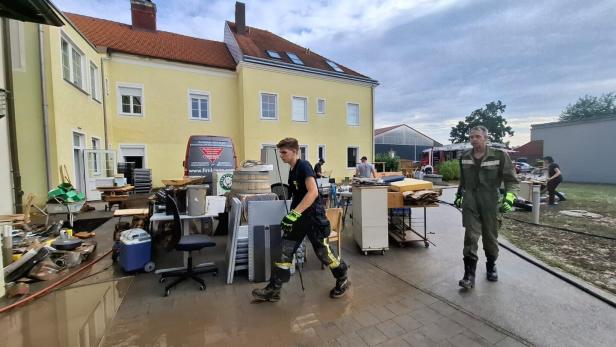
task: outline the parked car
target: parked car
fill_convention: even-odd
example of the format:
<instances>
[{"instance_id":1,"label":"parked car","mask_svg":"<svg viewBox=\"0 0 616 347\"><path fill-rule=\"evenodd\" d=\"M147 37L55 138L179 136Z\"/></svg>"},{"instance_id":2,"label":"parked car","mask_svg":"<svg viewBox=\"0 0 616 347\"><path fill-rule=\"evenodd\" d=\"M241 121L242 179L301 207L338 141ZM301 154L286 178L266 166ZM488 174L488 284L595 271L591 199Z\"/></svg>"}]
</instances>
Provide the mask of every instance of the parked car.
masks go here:
<instances>
[{"instance_id":1,"label":"parked car","mask_svg":"<svg viewBox=\"0 0 616 347\"><path fill-rule=\"evenodd\" d=\"M524 162L516 162L516 173L519 169L519 172L531 172L534 168L534 167Z\"/></svg>"}]
</instances>

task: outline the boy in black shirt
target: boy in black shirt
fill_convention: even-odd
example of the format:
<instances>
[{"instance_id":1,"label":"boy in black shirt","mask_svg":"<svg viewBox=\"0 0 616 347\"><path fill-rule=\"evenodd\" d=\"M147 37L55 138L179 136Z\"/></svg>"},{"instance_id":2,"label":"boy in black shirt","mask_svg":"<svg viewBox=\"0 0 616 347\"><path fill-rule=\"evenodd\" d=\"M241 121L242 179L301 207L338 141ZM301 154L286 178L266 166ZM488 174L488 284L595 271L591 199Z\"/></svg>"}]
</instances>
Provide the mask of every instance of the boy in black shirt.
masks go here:
<instances>
[{"instance_id":1,"label":"boy in black shirt","mask_svg":"<svg viewBox=\"0 0 616 347\"><path fill-rule=\"evenodd\" d=\"M565 197L559 192L556 191L557 186L562 182L563 178L558 164L554 162L554 160L551 156L547 156L543 158L548 163L548 178L547 182L548 198L549 205L556 205L555 199L555 195L558 196L560 201L566 201Z\"/></svg>"},{"instance_id":2,"label":"boy in black shirt","mask_svg":"<svg viewBox=\"0 0 616 347\"><path fill-rule=\"evenodd\" d=\"M290 269L292 265L293 256L303 240L307 235L317 256L323 264L328 266L336 280L336 285L330 292L330 297L337 298L344 295L350 284L347 277L347 265L343 260L339 259L329 246L328 239L330 232L330 224L325 214L325 210L318 196L315 174L309 162L299 158L299 145L297 140L293 138L285 138L277 144L281 159L286 163L290 164L291 168L288 181L290 193L292 197L291 210L283 219L281 223L283 234L281 247L282 251L280 256L274 263L274 267L269 283L264 289L254 289L252 293L256 300L275 302L279 300L282 284L290 281Z\"/></svg>"}]
</instances>

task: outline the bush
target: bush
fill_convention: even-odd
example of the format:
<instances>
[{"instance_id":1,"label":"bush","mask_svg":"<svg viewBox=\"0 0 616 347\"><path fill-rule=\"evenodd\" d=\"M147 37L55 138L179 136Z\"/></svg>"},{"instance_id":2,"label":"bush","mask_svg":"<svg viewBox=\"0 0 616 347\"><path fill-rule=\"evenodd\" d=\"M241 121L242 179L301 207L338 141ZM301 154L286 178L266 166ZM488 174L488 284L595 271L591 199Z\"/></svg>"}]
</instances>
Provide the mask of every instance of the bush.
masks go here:
<instances>
[{"instance_id":1,"label":"bush","mask_svg":"<svg viewBox=\"0 0 616 347\"><path fill-rule=\"evenodd\" d=\"M394 172L399 170L400 164L400 157L398 156L394 156L393 159L390 155L386 154L380 153L375 156L375 162L384 162L385 164L385 171L390 172Z\"/></svg>"},{"instance_id":2,"label":"bush","mask_svg":"<svg viewBox=\"0 0 616 347\"><path fill-rule=\"evenodd\" d=\"M443 180L447 181L456 180L460 179L460 169L459 165L460 165L458 160L450 160L445 162L438 165L439 174L443 176Z\"/></svg>"}]
</instances>

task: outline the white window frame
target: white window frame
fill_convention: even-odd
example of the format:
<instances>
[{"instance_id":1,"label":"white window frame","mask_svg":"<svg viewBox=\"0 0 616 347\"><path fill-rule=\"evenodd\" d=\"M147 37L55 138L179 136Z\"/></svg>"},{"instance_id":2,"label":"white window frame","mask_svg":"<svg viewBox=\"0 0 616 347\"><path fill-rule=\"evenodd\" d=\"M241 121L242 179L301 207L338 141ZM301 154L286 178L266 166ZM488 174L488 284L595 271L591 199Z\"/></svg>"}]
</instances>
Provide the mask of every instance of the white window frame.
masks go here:
<instances>
[{"instance_id":1,"label":"white window frame","mask_svg":"<svg viewBox=\"0 0 616 347\"><path fill-rule=\"evenodd\" d=\"M90 91L92 98L96 101L100 102L101 98L100 78L99 69L97 65L92 61L90 61L89 71L90 81Z\"/></svg>"},{"instance_id":2,"label":"white window frame","mask_svg":"<svg viewBox=\"0 0 616 347\"><path fill-rule=\"evenodd\" d=\"M87 88L89 84L87 80L89 76L89 67L87 67L87 61L85 54L82 50L78 48L76 44L63 32L60 36L60 50L61 72L63 79L72 85L88 94ZM74 61L73 52L75 52L79 55L80 59L80 71L81 83L77 84L75 81ZM68 56L69 80L64 75L64 60L62 48L62 43L63 41L67 43L68 51Z\"/></svg>"},{"instance_id":3,"label":"white window frame","mask_svg":"<svg viewBox=\"0 0 616 347\"><path fill-rule=\"evenodd\" d=\"M293 122L299 122L304 123L308 122L308 97L302 96L291 96L291 118ZM304 119L296 119L294 118L295 114L294 106L294 102L296 99L298 100L302 99L304 102Z\"/></svg>"},{"instance_id":4,"label":"white window frame","mask_svg":"<svg viewBox=\"0 0 616 347\"><path fill-rule=\"evenodd\" d=\"M211 99L209 91L204 91L189 89L188 92L188 116L189 120L200 121L212 121L211 106ZM200 100L203 99L207 99L207 118L193 117L192 112L192 101L193 97L194 97ZM200 108L200 103L199 106Z\"/></svg>"},{"instance_id":5,"label":"white window frame","mask_svg":"<svg viewBox=\"0 0 616 347\"><path fill-rule=\"evenodd\" d=\"M351 102L347 102L346 105L346 119L347 125L352 126L359 126L360 124L360 105L359 103ZM356 124L352 123L349 122L349 107L352 105L356 105L357 107L357 122Z\"/></svg>"},{"instance_id":6,"label":"white window frame","mask_svg":"<svg viewBox=\"0 0 616 347\"><path fill-rule=\"evenodd\" d=\"M357 151L356 157L356 161L359 160L360 147L357 145L347 145L345 155L346 158L345 159L346 164L348 165L349 160L348 155L348 149L351 148L355 148ZM353 167L351 167L347 166L347 169L356 169L357 163L358 162L356 162Z\"/></svg>"},{"instance_id":7,"label":"white window frame","mask_svg":"<svg viewBox=\"0 0 616 347\"><path fill-rule=\"evenodd\" d=\"M316 101L316 113L322 115L324 115L326 112L326 99L324 98L317 98ZM321 110L319 110L319 102L322 101L323 103L323 109Z\"/></svg>"},{"instance_id":8,"label":"white window frame","mask_svg":"<svg viewBox=\"0 0 616 347\"><path fill-rule=\"evenodd\" d=\"M116 82L116 93L117 111L120 116L133 118L136 117L145 117L145 95L144 88L142 84L127 83L121 82ZM127 113L123 112L122 107L122 95L120 92L120 88L128 88L139 89L141 92L141 113ZM132 110L132 101L131 97L131 112Z\"/></svg>"},{"instance_id":9,"label":"white window frame","mask_svg":"<svg viewBox=\"0 0 616 347\"><path fill-rule=\"evenodd\" d=\"M269 92L265 91L261 91L260 93L259 91L259 107L260 119L263 120L271 120L273 121L278 120L279 110L278 112L279 104L279 97L278 93ZM263 101L262 96L265 94L271 95L275 96L275 118L268 117L264 117L263 114Z\"/></svg>"},{"instance_id":10,"label":"white window frame","mask_svg":"<svg viewBox=\"0 0 616 347\"><path fill-rule=\"evenodd\" d=\"M9 29L11 49L11 57L12 69L15 71L26 72L25 47L24 22L16 20L10 19L9 22Z\"/></svg>"},{"instance_id":11,"label":"white window frame","mask_svg":"<svg viewBox=\"0 0 616 347\"><path fill-rule=\"evenodd\" d=\"M300 153L298 153L301 159L302 148L303 150L304 148L304 160L308 160L309 162L309 146L307 145L299 145L300 149Z\"/></svg>"},{"instance_id":12,"label":"white window frame","mask_svg":"<svg viewBox=\"0 0 616 347\"><path fill-rule=\"evenodd\" d=\"M323 154L322 159L327 162L327 152L326 145L322 144L318 144L317 147L317 156L316 161L317 161L322 158L319 157L319 151L322 147L323 151Z\"/></svg>"},{"instance_id":13,"label":"white window frame","mask_svg":"<svg viewBox=\"0 0 616 347\"><path fill-rule=\"evenodd\" d=\"M94 161L96 166L95 167L93 171L93 175L100 176L102 172L101 169L101 163L102 165L101 159L98 153L94 153ZM101 141L100 137L91 136L91 142L93 151L94 150L100 150ZM95 142L97 142L97 146L95 146Z\"/></svg>"}]
</instances>

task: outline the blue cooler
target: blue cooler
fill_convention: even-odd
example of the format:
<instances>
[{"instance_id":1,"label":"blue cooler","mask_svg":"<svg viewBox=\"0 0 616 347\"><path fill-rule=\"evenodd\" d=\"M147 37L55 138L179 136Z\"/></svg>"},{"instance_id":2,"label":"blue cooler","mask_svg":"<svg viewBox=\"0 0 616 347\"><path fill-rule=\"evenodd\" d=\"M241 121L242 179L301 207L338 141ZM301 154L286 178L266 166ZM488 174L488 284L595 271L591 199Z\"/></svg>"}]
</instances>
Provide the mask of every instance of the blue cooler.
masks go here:
<instances>
[{"instance_id":1,"label":"blue cooler","mask_svg":"<svg viewBox=\"0 0 616 347\"><path fill-rule=\"evenodd\" d=\"M119 254L120 264L123 270L127 272L131 272L142 269L147 272L150 272L154 270L155 266L151 259L151 237L145 230L138 228L130 229L122 232L120 238L120 247Z\"/></svg>"}]
</instances>

